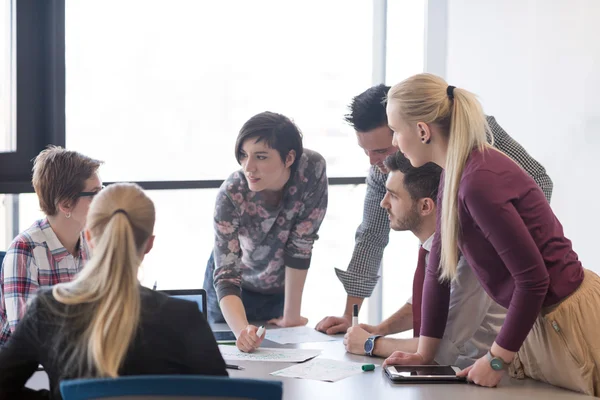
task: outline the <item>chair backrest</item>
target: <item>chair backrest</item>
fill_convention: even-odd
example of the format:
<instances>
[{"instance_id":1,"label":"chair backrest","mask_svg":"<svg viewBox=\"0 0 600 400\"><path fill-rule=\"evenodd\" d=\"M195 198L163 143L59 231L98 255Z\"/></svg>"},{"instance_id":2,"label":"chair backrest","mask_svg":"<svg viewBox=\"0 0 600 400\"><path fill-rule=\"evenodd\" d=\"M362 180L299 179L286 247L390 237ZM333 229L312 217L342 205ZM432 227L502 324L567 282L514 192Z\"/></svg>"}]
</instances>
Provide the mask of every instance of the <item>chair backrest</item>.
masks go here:
<instances>
[{"instance_id":1,"label":"chair backrest","mask_svg":"<svg viewBox=\"0 0 600 400\"><path fill-rule=\"evenodd\" d=\"M230 378L226 377L169 375L147 375L145 376L126 376L113 379L109 378L68 380L60 382L60 388L63 399L67 400L142 399L162 400L171 399L212 399L281 400L283 391L281 382L275 381Z\"/></svg>"}]
</instances>

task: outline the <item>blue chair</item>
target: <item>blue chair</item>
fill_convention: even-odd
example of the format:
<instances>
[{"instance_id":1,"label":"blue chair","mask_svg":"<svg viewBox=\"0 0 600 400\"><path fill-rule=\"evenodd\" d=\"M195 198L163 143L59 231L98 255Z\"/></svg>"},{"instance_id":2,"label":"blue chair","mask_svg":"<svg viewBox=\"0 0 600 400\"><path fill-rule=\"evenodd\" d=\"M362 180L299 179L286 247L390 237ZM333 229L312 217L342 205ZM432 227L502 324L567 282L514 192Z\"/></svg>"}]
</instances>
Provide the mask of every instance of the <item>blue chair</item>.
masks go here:
<instances>
[{"instance_id":1,"label":"blue chair","mask_svg":"<svg viewBox=\"0 0 600 400\"><path fill-rule=\"evenodd\" d=\"M89 400L110 399L118 400L149 399L154 400L215 399L282 400L282 382L260 380L205 376L167 375L148 375L146 376L126 376L113 379L109 378L68 380L60 382L60 388L63 400Z\"/></svg>"}]
</instances>

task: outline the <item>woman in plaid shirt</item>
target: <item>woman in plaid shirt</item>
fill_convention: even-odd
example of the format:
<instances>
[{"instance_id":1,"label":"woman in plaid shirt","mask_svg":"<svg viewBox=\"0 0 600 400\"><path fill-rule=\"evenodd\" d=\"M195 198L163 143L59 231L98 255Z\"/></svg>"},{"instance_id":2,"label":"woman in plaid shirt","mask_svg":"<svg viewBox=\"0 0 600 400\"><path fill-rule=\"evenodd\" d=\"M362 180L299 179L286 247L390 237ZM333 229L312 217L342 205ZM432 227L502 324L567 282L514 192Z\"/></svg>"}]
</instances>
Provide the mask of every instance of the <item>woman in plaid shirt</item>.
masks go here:
<instances>
[{"instance_id":1,"label":"woman in plaid shirt","mask_svg":"<svg viewBox=\"0 0 600 400\"><path fill-rule=\"evenodd\" d=\"M63 148L51 146L40 153L34 160L32 183L39 200L40 207L46 216L18 235L11 244L0 268L0 347L4 345L24 314L28 303L40 288L71 281L82 268L89 257L88 247L81 233L85 225L87 213L92 199L103 187L97 172L102 162Z\"/></svg>"}]
</instances>

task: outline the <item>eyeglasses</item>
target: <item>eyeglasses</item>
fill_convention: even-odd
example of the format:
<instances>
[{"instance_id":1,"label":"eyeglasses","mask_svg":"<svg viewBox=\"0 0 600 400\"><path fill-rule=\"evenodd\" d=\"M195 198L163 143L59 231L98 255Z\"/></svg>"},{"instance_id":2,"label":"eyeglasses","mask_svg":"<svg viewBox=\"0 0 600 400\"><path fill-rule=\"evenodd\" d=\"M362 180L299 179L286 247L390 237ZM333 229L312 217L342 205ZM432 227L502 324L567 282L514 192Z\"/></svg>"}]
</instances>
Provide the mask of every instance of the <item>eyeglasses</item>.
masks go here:
<instances>
[{"instance_id":1,"label":"eyeglasses","mask_svg":"<svg viewBox=\"0 0 600 400\"><path fill-rule=\"evenodd\" d=\"M88 192L82 192L78 193L77 197L93 197L98 194L101 190L105 188L105 187L103 184L100 189L100 190Z\"/></svg>"}]
</instances>

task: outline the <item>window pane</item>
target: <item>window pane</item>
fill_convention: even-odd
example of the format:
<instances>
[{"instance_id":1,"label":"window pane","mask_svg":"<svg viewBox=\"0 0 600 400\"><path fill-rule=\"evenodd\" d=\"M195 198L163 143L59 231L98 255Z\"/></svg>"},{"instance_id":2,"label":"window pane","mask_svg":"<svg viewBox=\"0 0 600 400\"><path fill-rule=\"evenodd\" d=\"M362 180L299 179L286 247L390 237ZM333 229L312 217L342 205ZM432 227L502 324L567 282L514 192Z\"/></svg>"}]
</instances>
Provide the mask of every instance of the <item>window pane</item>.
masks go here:
<instances>
[{"instance_id":1,"label":"window pane","mask_svg":"<svg viewBox=\"0 0 600 400\"><path fill-rule=\"evenodd\" d=\"M13 237L12 226L12 200L15 195L5 194L0 194L0 251L6 251L11 242Z\"/></svg>"},{"instance_id":2,"label":"window pane","mask_svg":"<svg viewBox=\"0 0 600 400\"><path fill-rule=\"evenodd\" d=\"M206 265L213 246L214 237L212 227L213 213L217 190L171 190L147 192L155 202L157 211L156 236L154 248L144 261L144 268L141 277L144 286L152 286L157 280L159 289L188 289L202 287ZM319 237L314 246L313 255L304 293L302 312L314 325L326 314L341 314L345 305L345 292L334 272L334 266L345 270L350 259L354 243L354 233L360 221L365 189L365 185L357 186L333 186L329 188L329 204L327 214L319 232Z\"/></svg>"},{"instance_id":3,"label":"window pane","mask_svg":"<svg viewBox=\"0 0 600 400\"><path fill-rule=\"evenodd\" d=\"M386 81L388 85L393 85L415 74L423 72L424 62L425 9L425 0L387 0L387 54Z\"/></svg>"},{"instance_id":4,"label":"window pane","mask_svg":"<svg viewBox=\"0 0 600 400\"><path fill-rule=\"evenodd\" d=\"M254 114L266 110L279 112L293 118L305 135L305 147L320 151L328 160L328 176L364 176L369 165L352 161L362 155L351 128L342 120L351 97L370 86L372 62L372 2L361 0L311 0L294 2L275 0L240 0L218 1L179 0L168 2L153 0L68 0L66 4L67 122L66 146L106 161L103 173L103 180L191 180L224 178L237 168L233 152L235 138L243 123Z\"/></svg>"},{"instance_id":5,"label":"window pane","mask_svg":"<svg viewBox=\"0 0 600 400\"><path fill-rule=\"evenodd\" d=\"M15 23L15 4L14 0L0 0L0 152L8 152L16 150L15 113L15 83L16 85L15 74L16 59L15 55L16 43L15 38L16 34Z\"/></svg>"},{"instance_id":6,"label":"window pane","mask_svg":"<svg viewBox=\"0 0 600 400\"><path fill-rule=\"evenodd\" d=\"M19 224L19 233L30 227L36 220L41 219L45 217L44 213L41 211L37 195L34 193L27 193L23 194L18 194L19 199L18 200L19 204L18 206L19 214L18 212Z\"/></svg>"},{"instance_id":7,"label":"window pane","mask_svg":"<svg viewBox=\"0 0 600 400\"><path fill-rule=\"evenodd\" d=\"M401 308L412 295L412 288L413 278L417 263L419 241L410 231L402 232L397 232L391 231L390 236L390 240L384 255L382 276L383 292L383 301L382 314L384 319L388 317ZM399 335L401 337L412 337L412 330Z\"/></svg>"},{"instance_id":8,"label":"window pane","mask_svg":"<svg viewBox=\"0 0 600 400\"><path fill-rule=\"evenodd\" d=\"M146 191L155 203L157 214L155 230L156 237L153 250L146 256L139 276L143 285L150 288L157 281L159 289L183 289L202 288L205 269L214 241L212 226L213 213L217 190L197 189L199 190L174 190ZM341 314L345 306L346 294L334 271L335 267L345 270L351 257L354 244L354 235L362 217L362 208L366 185L356 186L330 186L329 191L329 202L327 214L319 232L319 238L315 243L312 260L304 292L302 311L313 326L325 316ZM26 229L37 219L43 217L35 194L20 194L19 198L20 204L20 230ZM367 321L367 306L361 312L361 320Z\"/></svg>"}]
</instances>

